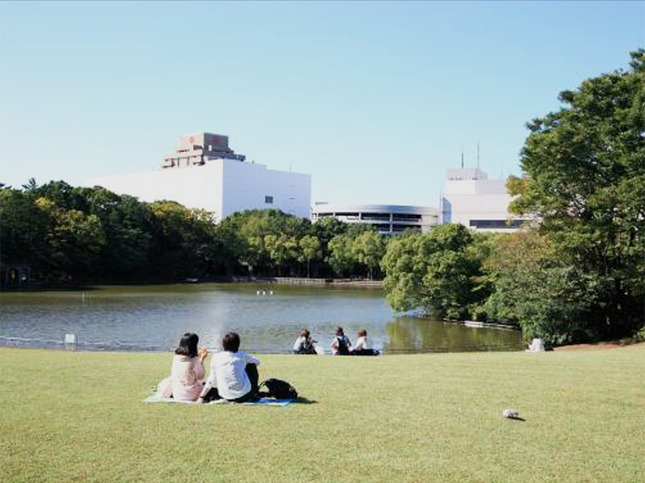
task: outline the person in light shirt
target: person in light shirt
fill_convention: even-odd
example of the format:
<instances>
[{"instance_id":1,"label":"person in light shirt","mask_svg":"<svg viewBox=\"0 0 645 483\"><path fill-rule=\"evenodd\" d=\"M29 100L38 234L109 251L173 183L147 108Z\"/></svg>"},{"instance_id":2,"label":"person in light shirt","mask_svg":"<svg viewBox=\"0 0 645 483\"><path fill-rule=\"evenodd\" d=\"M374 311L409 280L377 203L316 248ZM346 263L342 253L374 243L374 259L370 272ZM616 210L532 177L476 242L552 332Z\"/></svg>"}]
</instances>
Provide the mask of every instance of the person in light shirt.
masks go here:
<instances>
[{"instance_id":1,"label":"person in light shirt","mask_svg":"<svg viewBox=\"0 0 645 483\"><path fill-rule=\"evenodd\" d=\"M300 333L299 337L296 340L293 347L293 352L297 354L316 354L316 350L314 345L315 341L311 339L309 330L303 329Z\"/></svg>"},{"instance_id":2,"label":"person in light shirt","mask_svg":"<svg viewBox=\"0 0 645 483\"><path fill-rule=\"evenodd\" d=\"M181 340L175 352L172 363L170 380L171 386L172 396L175 400L186 401L195 401L201 393L204 384L202 381L205 375L204 365L203 365L207 352L205 348L197 349L199 339L196 333L185 333Z\"/></svg>"},{"instance_id":3,"label":"person in light shirt","mask_svg":"<svg viewBox=\"0 0 645 483\"><path fill-rule=\"evenodd\" d=\"M210 368L210 373L197 402L206 402L216 399L223 399L233 402L244 402L257 400L259 374L257 368L260 363L258 359L240 350L240 338L238 334L232 332L226 334L222 341L223 351L213 355Z\"/></svg>"},{"instance_id":4,"label":"person in light shirt","mask_svg":"<svg viewBox=\"0 0 645 483\"><path fill-rule=\"evenodd\" d=\"M351 353L351 355L378 355L380 351L377 351L372 348L371 342L368 338L366 329L360 329L357 334L358 337Z\"/></svg>"}]
</instances>

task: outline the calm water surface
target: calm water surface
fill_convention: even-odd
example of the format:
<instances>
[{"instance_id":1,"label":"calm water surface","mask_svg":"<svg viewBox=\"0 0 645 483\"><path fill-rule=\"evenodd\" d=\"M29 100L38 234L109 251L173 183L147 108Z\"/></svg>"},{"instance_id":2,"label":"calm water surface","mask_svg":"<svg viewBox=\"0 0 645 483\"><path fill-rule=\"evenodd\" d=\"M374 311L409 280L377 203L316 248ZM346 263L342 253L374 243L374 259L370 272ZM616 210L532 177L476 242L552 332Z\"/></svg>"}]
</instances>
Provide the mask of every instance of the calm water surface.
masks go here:
<instances>
[{"instance_id":1,"label":"calm water surface","mask_svg":"<svg viewBox=\"0 0 645 483\"><path fill-rule=\"evenodd\" d=\"M314 337L328 352L335 326L341 325L351 340L355 340L358 329L365 328L372 339L374 346L388 353L411 352L494 350L521 350L521 334L517 331L465 327L408 316L398 316L392 312L380 290L249 284L179 284L152 286L106 286L83 291L62 291L21 293L9 292L0 293L0 345L38 347L61 347L65 334L76 333L80 348L88 350L168 350L174 348L183 333L189 331L199 334L200 344L212 349L218 348L222 335L229 331L237 331L241 336L244 349L255 352L287 352L302 327L308 327Z\"/></svg>"}]
</instances>

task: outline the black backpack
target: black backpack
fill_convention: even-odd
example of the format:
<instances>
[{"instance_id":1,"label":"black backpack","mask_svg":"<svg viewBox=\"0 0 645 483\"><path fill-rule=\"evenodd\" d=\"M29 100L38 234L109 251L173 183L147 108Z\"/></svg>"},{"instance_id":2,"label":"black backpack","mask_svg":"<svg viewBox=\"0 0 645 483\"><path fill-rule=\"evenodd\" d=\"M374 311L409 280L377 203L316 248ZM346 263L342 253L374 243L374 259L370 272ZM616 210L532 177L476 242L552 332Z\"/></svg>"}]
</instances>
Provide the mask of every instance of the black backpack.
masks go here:
<instances>
[{"instance_id":1,"label":"black backpack","mask_svg":"<svg viewBox=\"0 0 645 483\"><path fill-rule=\"evenodd\" d=\"M298 394L295 388L289 383L285 381L273 378L266 380L260 384L260 387L265 386L269 393L269 397L272 397L276 399L298 399Z\"/></svg>"}]
</instances>

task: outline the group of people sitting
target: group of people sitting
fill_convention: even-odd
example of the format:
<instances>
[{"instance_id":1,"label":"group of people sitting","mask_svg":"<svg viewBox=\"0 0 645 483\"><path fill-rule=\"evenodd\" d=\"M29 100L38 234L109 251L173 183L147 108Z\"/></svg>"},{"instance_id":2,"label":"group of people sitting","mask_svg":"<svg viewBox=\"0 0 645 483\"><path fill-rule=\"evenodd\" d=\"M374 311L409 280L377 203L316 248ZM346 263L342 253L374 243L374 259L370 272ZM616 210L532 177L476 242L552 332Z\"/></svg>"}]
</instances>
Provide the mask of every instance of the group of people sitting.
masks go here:
<instances>
[{"instance_id":1,"label":"group of people sitting","mask_svg":"<svg viewBox=\"0 0 645 483\"><path fill-rule=\"evenodd\" d=\"M264 394L259 391L259 375L257 367L260 363L258 359L240 350L240 338L237 333L229 332L222 339L222 351L213 354L208 378L204 381L206 373L204 363L208 353L204 347L198 348L199 336L194 333L185 333L181 339L173 357L170 376L159 383L157 393L163 397L170 397L179 401L202 403L222 399L232 402L244 402L255 401L269 394ZM380 353L372 348L365 329L359 330L357 342L353 347L342 328L338 327L331 345L332 355L376 355ZM316 354L315 343L307 329L303 329L293 348L294 352L300 354Z\"/></svg>"},{"instance_id":2,"label":"group of people sitting","mask_svg":"<svg viewBox=\"0 0 645 483\"><path fill-rule=\"evenodd\" d=\"M345 334L342 327L337 327L331 345L331 349L332 355L378 355L379 351L373 349L369 340L365 329L360 329L357 334L358 338L354 347L351 342ZM303 329L295 342L292 351L297 354L318 354L315 344L318 342L311 338L309 330Z\"/></svg>"},{"instance_id":3,"label":"group of people sitting","mask_svg":"<svg viewBox=\"0 0 645 483\"><path fill-rule=\"evenodd\" d=\"M204 363L207 353L205 348L198 349L198 334L190 333L184 334L175 352L172 363L170 377L163 380L158 387L158 394L181 401L202 403L220 399L224 399L231 402L245 402L257 400L262 396L258 389L258 380L259 376L257 366L261 363L258 359L240 350L240 338L238 334L231 332L224 336L222 342L223 351L214 354L211 362L209 375L204 383L205 370Z\"/></svg>"}]
</instances>

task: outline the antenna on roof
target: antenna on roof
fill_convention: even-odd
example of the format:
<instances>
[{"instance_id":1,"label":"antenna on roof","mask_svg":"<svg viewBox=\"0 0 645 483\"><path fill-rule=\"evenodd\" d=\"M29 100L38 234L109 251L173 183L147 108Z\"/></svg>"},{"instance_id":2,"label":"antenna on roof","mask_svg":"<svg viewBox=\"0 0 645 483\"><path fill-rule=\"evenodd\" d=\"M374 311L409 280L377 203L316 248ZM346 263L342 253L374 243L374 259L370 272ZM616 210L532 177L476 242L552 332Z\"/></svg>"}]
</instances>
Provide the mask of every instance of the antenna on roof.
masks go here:
<instances>
[{"instance_id":1,"label":"antenna on roof","mask_svg":"<svg viewBox=\"0 0 645 483\"><path fill-rule=\"evenodd\" d=\"M462 144L461 157L461 169L465 168L464 167L464 157L463 146Z\"/></svg>"}]
</instances>

